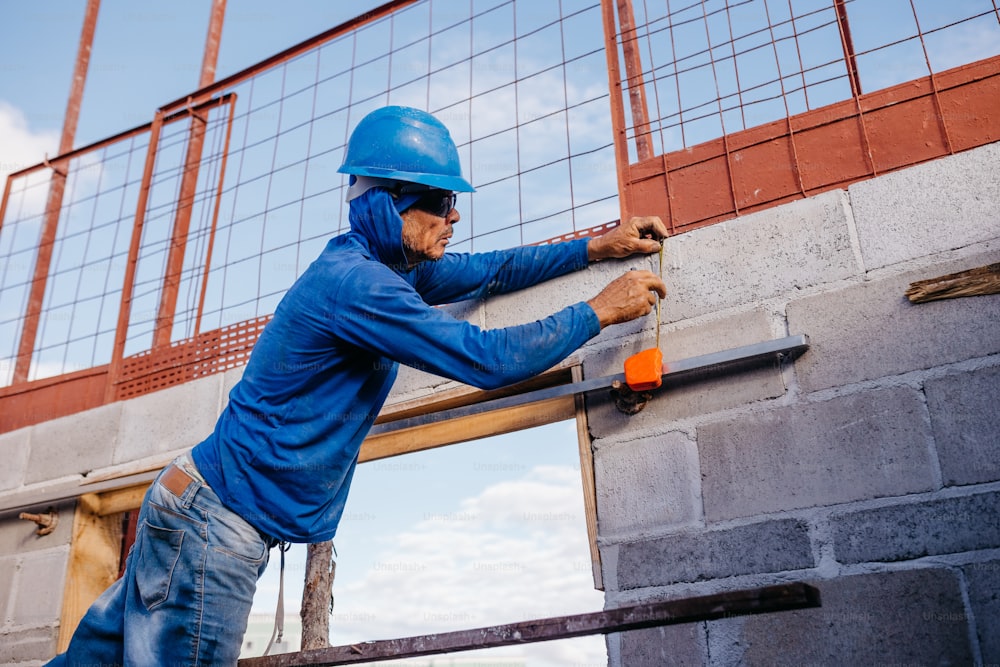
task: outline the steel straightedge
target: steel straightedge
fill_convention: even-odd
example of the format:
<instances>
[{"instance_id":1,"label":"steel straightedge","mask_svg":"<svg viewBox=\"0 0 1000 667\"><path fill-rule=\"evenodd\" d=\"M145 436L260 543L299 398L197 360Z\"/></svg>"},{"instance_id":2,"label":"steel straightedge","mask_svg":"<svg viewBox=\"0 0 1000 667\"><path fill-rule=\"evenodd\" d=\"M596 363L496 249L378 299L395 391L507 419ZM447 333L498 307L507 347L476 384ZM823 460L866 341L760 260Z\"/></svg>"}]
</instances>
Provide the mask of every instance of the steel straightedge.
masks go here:
<instances>
[{"instance_id":1,"label":"steel straightedge","mask_svg":"<svg viewBox=\"0 0 1000 667\"><path fill-rule=\"evenodd\" d=\"M339 665L361 663L562 639L597 634L605 634L659 626L697 622L743 615L821 607L819 590L803 582L791 583L660 602L645 603L597 612L532 620L510 624L405 638L373 641L293 653L239 660L240 667L285 667L315 665Z\"/></svg>"},{"instance_id":2,"label":"steel straightedge","mask_svg":"<svg viewBox=\"0 0 1000 667\"><path fill-rule=\"evenodd\" d=\"M407 429L456 418L470 416L575 394L582 394L601 389L610 389L615 380L624 384L626 376L622 373L561 385L412 417L375 424L368 435L372 436ZM709 374L736 366L747 365L763 360L782 357L792 359L808 349L808 337L801 334L670 362L664 364L662 377L666 386L669 380L680 379L692 375Z\"/></svg>"}]
</instances>

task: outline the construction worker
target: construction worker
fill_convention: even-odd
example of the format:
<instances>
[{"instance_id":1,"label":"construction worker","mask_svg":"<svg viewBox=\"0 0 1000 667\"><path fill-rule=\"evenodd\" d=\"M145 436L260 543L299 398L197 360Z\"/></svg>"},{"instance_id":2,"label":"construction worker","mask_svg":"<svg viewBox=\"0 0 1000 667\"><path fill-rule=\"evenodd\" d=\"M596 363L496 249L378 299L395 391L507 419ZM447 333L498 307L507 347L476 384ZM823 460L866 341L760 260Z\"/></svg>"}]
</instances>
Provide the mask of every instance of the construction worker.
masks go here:
<instances>
[{"instance_id":1,"label":"construction worker","mask_svg":"<svg viewBox=\"0 0 1000 667\"><path fill-rule=\"evenodd\" d=\"M659 277L648 271L627 271L589 301L580 301L536 322L487 331L432 306L512 292L586 267L589 261L655 252L667 231L658 218L635 218L596 238L477 254L445 253L454 225L460 221L455 194L474 191L462 176L457 149L446 127L429 113L406 107L384 107L364 116L352 133L340 171L349 175L350 232L336 237L287 292L261 336L211 435L165 469L152 485L140 510L137 535L122 578L99 598L84 617L67 651L50 664L231 665L237 661L258 578L265 569L270 549L281 542L314 543L333 539L344 508L360 447L389 392L401 363L481 388L493 388L525 380L557 364L606 326L647 315L666 289Z\"/></svg>"}]
</instances>

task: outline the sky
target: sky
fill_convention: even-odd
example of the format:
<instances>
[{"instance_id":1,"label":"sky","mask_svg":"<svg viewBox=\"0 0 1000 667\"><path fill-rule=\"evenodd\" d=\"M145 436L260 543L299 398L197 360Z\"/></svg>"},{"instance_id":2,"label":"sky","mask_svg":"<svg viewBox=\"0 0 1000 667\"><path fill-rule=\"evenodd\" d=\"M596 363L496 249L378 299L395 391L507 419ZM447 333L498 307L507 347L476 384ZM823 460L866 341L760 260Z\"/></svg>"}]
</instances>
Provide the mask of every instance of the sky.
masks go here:
<instances>
[{"instance_id":1,"label":"sky","mask_svg":"<svg viewBox=\"0 0 1000 667\"><path fill-rule=\"evenodd\" d=\"M564 422L543 429L360 465L335 546L338 552L331 640L336 644L461 629L602 609L604 595L594 590L584 518L575 425ZM150 120L153 110L195 89L208 21L209 0L177 0L156 6L118 0L102 0L75 145L80 147ZM83 0L56 0L45 4L4 2L0 12L0 178L56 154L85 5ZM229 4L216 75L221 78L341 22L379 2L348 2L233 0ZM531 666L606 664L601 636L494 651L491 657L523 656ZM305 547L297 544L289 554L286 569L286 613L298 614L304 568ZM274 614L279 558L276 550L258 590L253 613Z\"/></svg>"},{"instance_id":2,"label":"sky","mask_svg":"<svg viewBox=\"0 0 1000 667\"><path fill-rule=\"evenodd\" d=\"M338 563L333 621L335 644L455 629L600 609L604 597L593 589L582 512L575 429L569 424L362 465L336 543ZM156 108L186 95L197 86L211 0L179 0L156 4L103 0L75 142L77 148L150 121ZM457 234L485 233L501 246L525 240L508 230L490 227L495 219L545 217L580 195L553 193L566 185L554 166L546 167L553 135L564 129L545 120L561 83L545 75L525 78L519 100L506 88L474 100L465 123L451 127L459 141L481 139L484 153L463 152L463 166L478 188L476 205L505 215L466 217ZM0 4L0 178L56 154L86 0L54 0L36 3L8 1ZM376 1L230 0L219 55L217 79L229 75L381 3ZM664 40L642 43L644 61L659 78L651 82L650 105L667 109L670 95L681 95L690 107L703 98L710 109L716 95L734 99L726 71L712 69L722 89L706 89L711 63L692 57L690 70L677 74ZM908 0L852 0L848 5L858 52L910 35L915 28ZM937 70L997 53L1000 43L997 22L987 18L928 35L929 58ZM667 115L655 128L656 149L675 150L732 129L784 116L783 103L760 103L741 116L734 109L690 123L682 134ZM924 54L911 41L858 57L864 86L868 91L925 74ZM607 143L603 98L569 112L565 142L575 154ZM528 646L531 665L604 664L602 638ZM743 87L775 78L774 65L800 67L786 39L772 55L750 47L739 59ZM993 7L991 0L916 0L924 32ZM539 168L516 192L490 178L510 161L510 136L480 139L519 122L518 168ZM822 78L836 73L833 67L814 71L810 98L791 96L792 112L843 98L843 81L824 84ZM330 232L322 228L311 237L304 257L274 256L268 267L279 286L289 284ZM578 190L594 192L614 178L608 159L577 163ZM287 609L297 610L305 549L297 548L289 556ZM277 554L273 554L254 612L272 613L277 587ZM473 68L472 90L485 91L506 66L500 56ZM576 78L590 83L566 91L579 102L606 88L603 72L578 71ZM748 34L764 14L762 2L730 2ZM447 105L448 85L398 93L402 102L434 97L432 104ZM261 312L217 309L214 327L270 312L271 302L261 302ZM824 36L823 47L801 57L821 60L840 47L829 24L815 33ZM521 64L545 57L543 33L524 42ZM639 20L659 21L665 2L635 2ZM617 206L613 200L593 209L588 225L612 220ZM249 225L232 225L234 254L241 239L260 237ZM568 40L566 58L585 53L594 38ZM798 12L828 5L827 0L792 0ZM242 282L259 284L264 265L258 262ZM519 13L519 20L543 20L543 1L518 5L538 8L539 18ZM698 54L697 34L677 47ZM726 31L721 14L712 14L711 30ZM545 225L538 225L529 241L547 238ZM8 346L0 339L0 379ZM449 56L445 39L433 58ZM793 3L783 1L767 5L776 12ZM593 16L574 18L580 31Z\"/></svg>"}]
</instances>

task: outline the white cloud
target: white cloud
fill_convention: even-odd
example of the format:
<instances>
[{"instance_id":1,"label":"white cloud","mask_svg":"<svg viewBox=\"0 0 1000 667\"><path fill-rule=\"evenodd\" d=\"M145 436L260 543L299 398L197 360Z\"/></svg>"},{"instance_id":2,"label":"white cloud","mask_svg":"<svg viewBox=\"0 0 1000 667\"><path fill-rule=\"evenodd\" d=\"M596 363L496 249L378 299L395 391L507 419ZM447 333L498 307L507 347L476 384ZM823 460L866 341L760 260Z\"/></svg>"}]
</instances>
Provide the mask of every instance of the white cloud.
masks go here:
<instances>
[{"instance_id":1,"label":"white cloud","mask_svg":"<svg viewBox=\"0 0 1000 667\"><path fill-rule=\"evenodd\" d=\"M46 131L36 132L32 131L24 114L21 110L0 99L0 181L5 181L8 174L42 162L46 155L54 155L58 147L58 133L54 131Z\"/></svg>"},{"instance_id":2,"label":"white cloud","mask_svg":"<svg viewBox=\"0 0 1000 667\"><path fill-rule=\"evenodd\" d=\"M594 590L580 488L579 471L567 466L537 466L518 478L490 485L474 496L463 499L454 512L430 514L385 541L365 573L355 582L338 578L333 588L336 602L331 624L334 645L374 639L385 639L474 628L603 609L603 594ZM493 655L526 656L532 665L606 664L603 636L593 636L558 642L545 642L494 650ZM297 599L287 609L295 611Z\"/></svg>"}]
</instances>

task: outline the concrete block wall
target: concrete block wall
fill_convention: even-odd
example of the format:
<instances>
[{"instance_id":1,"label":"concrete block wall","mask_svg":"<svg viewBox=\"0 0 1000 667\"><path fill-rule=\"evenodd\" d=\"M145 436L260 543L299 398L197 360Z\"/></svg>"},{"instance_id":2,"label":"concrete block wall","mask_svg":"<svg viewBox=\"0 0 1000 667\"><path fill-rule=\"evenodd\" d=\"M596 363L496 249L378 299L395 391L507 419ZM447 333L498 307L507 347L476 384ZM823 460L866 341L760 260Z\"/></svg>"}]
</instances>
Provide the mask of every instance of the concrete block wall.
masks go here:
<instances>
[{"instance_id":1,"label":"concrete block wall","mask_svg":"<svg viewBox=\"0 0 1000 667\"><path fill-rule=\"evenodd\" d=\"M724 375L660 391L641 414L626 418L606 398L588 398L598 488L600 541L608 606L803 580L820 588L823 608L624 633L608 638L612 664L627 667L674 665L777 665L1000 664L1000 301L1000 294L911 305L903 294L911 282L1000 261L1000 143L669 239L667 246L671 292L664 309L662 343L666 356L682 357L787 334L808 334L811 348L797 360L731 376ZM611 371L629 354L650 344L649 330L599 343L583 359L587 377Z\"/></svg>"},{"instance_id":2,"label":"concrete block wall","mask_svg":"<svg viewBox=\"0 0 1000 667\"><path fill-rule=\"evenodd\" d=\"M909 305L902 293L910 282L1000 260L1000 144L996 144L672 238L666 242L665 270L670 291L663 307L662 350L669 361L798 333L808 334L812 346L799 360L699 378L662 389L639 415L624 416L605 395L594 392L587 400L597 483L600 543L607 607L802 579L820 587L824 608L611 635L609 657L615 666L769 664L1000 663L1000 416L1000 295ZM241 370L236 370L0 436L6 464L0 468L0 497L169 460L208 434ZM0 515L0 664L38 664L54 652L73 513L71 502L58 507L62 521L53 535L36 537L33 524ZM454 315L486 328L529 322L595 293L627 268L656 268L656 257L602 263L521 294L448 307ZM609 328L578 352L587 378L620 372L624 358L653 344L654 318ZM452 389L457 384L413 369L402 369L389 404Z\"/></svg>"}]
</instances>

